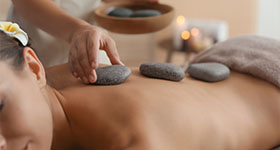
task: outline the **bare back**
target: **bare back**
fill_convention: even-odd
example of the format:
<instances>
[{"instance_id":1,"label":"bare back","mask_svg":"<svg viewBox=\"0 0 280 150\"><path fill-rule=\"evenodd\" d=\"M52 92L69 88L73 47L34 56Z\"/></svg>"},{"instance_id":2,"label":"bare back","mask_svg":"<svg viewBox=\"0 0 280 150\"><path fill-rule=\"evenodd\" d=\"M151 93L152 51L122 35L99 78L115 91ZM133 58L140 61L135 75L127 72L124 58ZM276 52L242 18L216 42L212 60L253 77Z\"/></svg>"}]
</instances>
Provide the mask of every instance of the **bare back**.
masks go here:
<instances>
[{"instance_id":1,"label":"bare back","mask_svg":"<svg viewBox=\"0 0 280 150\"><path fill-rule=\"evenodd\" d=\"M264 81L240 73L232 72L230 78L224 81L216 83L208 83L195 80L187 76L182 82L174 82L143 77L136 68L132 68L132 74L126 82L120 85L112 86L103 86L85 85L80 81L74 78L68 70L67 65L62 65L47 69L47 76L50 84L60 92L66 99L62 104L69 118L73 132L79 145L85 149L100 149L105 150L109 149L170 150L184 150L189 149L204 150L202 149L229 150L268 149L280 143L280 93L278 88Z\"/></svg>"}]
</instances>

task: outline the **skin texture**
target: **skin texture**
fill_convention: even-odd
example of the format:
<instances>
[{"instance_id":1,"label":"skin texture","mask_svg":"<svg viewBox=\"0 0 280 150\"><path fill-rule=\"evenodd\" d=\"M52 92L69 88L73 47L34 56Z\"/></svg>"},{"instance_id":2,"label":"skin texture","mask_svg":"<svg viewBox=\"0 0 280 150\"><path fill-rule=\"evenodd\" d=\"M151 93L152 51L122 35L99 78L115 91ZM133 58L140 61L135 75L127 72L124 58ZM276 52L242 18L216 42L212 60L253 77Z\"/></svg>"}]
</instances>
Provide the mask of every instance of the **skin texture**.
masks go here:
<instances>
[{"instance_id":1,"label":"skin texture","mask_svg":"<svg viewBox=\"0 0 280 150\"><path fill-rule=\"evenodd\" d=\"M0 62L0 92L2 108L0 114L0 143L9 150L22 150L28 143L28 150L140 150L182 150L191 149L202 150L207 149L226 150L266 150L280 143L279 123L280 109L280 93L278 88L264 81L246 75L233 72L226 81L215 83L208 83L195 80L187 77L181 82L174 82L143 77L137 69L132 69L132 75L125 83L117 86L93 86L85 85L78 79L74 78L66 65L56 66L47 70L48 85L46 81L44 69L34 53L30 48L25 48L24 53L26 64L23 71L16 72L4 62Z\"/></svg>"},{"instance_id":2,"label":"skin texture","mask_svg":"<svg viewBox=\"0 0 280 150\"><path fill-rule=\"evenodd\" d=\"M105 50L112 64L123 64L120 60L116 45L113 39L102 29L92 25L83 20L71 16L66 13L61 9L54 4L52 0L12 0L16 10L21 15L27 20L48 33L59 38L63 39L69 43L71 47L69 54L69 66L72 73L76 78L80 78L86 84L95 82L97 78L95 70L99 66L98 57L98 50L100 49ZM157 0L148 0L153 2L157 2ZM109 2L113 0L105 0L105 2Z\"/></svg>"},{"instance_id":3,"label":"skin texture","mask_svg":"<svg viewBox=\"0 0 280 150\"><path fill-rule=\"evenodd\" d=\"M48 74L54 87L60 91L69 102L65 101L64 105L69 111L70 120L76 120L80 122L73 122L72 127L80 128L84 127L89 130L84 131L80 130L73 131L82 145L88 145L87 149L114 149L112 145L116 142L121 146L115 149L147 149L178 150L193 149L202 150L206 149L225 150L247 150L251 149L266 150L280 143L280 124L279 120L280 112L280 108L279 89L265 82L246 75L233 72L228 80L216 83L211 83L201 82L188 77L181 82L174 82L147 78L142 76L136 68L132 69L132 74L125 84L118 86L105 87L87 86L81 86L80 81L75 80L68 74L66 66L57 66L48 70ZM89 118L84 114L95 114ZM96 147L91 148L93 140ZM59 76L55 76L57 73L65 75ZM78 103L76 99L80 100Z\"/></svg>"},{"instance_id":4,"label":"skin texture","mask_svg":"<svg viewBox=\"0 0 280 150\"><path fill-rule=\"evenodd\" d=\"M50 145L52 142L52 134L53 122L51 113L49 105L44 96L46 94L43 90L46 84L45 78L42 78L44 74L44 70L41 68L42 66L36 57L33 51L29 49L25 49L25 58L28 63L26 66L28 65L33 66L32 72L29 67L25 67L23 71L19 72L14 72L11 67L1 61L0 67L5 72L1 72L0 91L1 105L3 105L1 111L0 119L1 133L1 150L6 150L8 144L8 149L13 150L23 150L27 144L32 145L32 149L40 149L45 150L50 149ZM31 107L30 104L32 103L39 107Z\"/></svg>"}]
</instances>

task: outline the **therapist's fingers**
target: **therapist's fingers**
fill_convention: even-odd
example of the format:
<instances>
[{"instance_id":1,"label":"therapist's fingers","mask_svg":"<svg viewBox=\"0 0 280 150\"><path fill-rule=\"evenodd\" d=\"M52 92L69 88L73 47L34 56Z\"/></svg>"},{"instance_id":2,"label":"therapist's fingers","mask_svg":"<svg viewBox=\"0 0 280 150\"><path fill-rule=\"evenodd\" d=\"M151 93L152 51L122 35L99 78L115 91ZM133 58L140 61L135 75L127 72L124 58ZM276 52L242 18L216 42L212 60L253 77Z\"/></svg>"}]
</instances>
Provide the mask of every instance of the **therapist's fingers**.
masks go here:
<instances>
[{"instance_id":1,"label":"therapist's fingers","mask_svg":"<svg viewBox=\"0 0 280 150\"><path fill-rule=\"evenodd\" d=\"M105 32L101 29L97 27L93 26L89 25L91 26L85 26L77 31L80 31L75 33L71 39L71 52L69 55L69 59L70 69L72 69L73 75L77 77L80 77L84 82L85 83L93 83L97 80L97 76L95 70L96 69L97 69L99 64L98 59L98 53L99 49L101 49L105 50L112 64L119 64L123 65L123 64L120 60L116 45L113 39Z\"/></svg>"},{"instance_id":2,"label":"therapist's fingers","mask_svg":"<svg viewBox=\"0 0 280 150\"><path fill-rule=\"evenodd\" d=\"M98 58L98 53L100 45L99 38L99 34L96 34L90 33L86 41L87 41L87 45L86 43L87 49L88 59L91 69L90 75L90 79L91 83L93 83L97 80L97 76L95 70L96 69L97 69L99 65Z\"/></svg>"},{"instance_id":3,"label":"therapist's fingers","mask_svg":"<svg viewBox=\"0 0 280 150\"><path fill-rule=\"evenodd\" d=\"M99 36L100 36L99 33L89 33L89 35L86 41L87 41L87 47L88 59L92 69L97 69L99 64L98 59L98 52L100 47Z\"/></svg>"},{"instance_id":4,"label":"therapist's fingers","mask_svg":"<svg viewBox=\"0 0 280 150\"><path fill-rule=\"evenodd\" d=\"M72 42L71 49L72 54L71 58L72 64L74 71L75 72L76 72L82 81L86 84L87 84L91 81L89 76L90 74L90 69L87 57L86 46L86 40L85 42L86 37L84 36L80 36Z\"/></svg>"},{"instance_id":5,"label":"therapist's fingers","mask_svg":"<svg viewBox=\"0 0 280 150\"><path fill-rule=\"evenodd\" d=\"M92 74L92 69L88 58L89 58L87 50L87 39L89 38L87 34L86 39L81 40L78 46L76 51L77 53L78 60L82 70L83 70L84 74L84 76L82 78L85 83L89 83L87 82L94 83L96 81L96 77L95 77L93 72Z\"/></svg>"},{"instance_id":6,"label":"therapist's fingers","mask_svg":"<svg viewBox=\"0 0 280 150\"><path fill-rule=\"evenodd\" d=\"M124 65L121 61L118 53L115 41L110 37L107 37L107 38L104 43L104 49L108 56L112 64L115 64Z\"/></svg>"},{"instance_id":7,"label":"therapist's fingers","mask_svg":"<svg viewBox=\"0 0 280 150\"><path fill-rule=\"evenodd\" d=\"M69 60L71 61L71 65L73 69L73 72L77 74L76 78L77 77L81 77L80 78L84 83L88 84L88 79L86 78L82 78L86 76L86 75L83 70L80 64L78 57L77 52L75 48L71 48L74 50L71 50L71 58Z\"/></svg>"}]
</instances>

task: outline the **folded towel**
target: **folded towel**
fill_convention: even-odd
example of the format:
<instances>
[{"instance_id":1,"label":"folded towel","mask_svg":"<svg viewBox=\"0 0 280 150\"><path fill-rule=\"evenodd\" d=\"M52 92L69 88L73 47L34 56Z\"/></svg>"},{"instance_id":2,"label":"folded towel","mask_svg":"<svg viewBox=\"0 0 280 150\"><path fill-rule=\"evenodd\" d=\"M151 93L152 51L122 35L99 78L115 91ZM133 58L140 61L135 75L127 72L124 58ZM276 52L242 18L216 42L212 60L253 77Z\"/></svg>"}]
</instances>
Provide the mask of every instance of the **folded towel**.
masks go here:
<instances>
[{"instance_id":1,"label":"folded towel","mask_svg":"<svg viewBox=\"0 0 280 150\"><path fill-rule=\"evenodd\" d=\"M191 63L206 62L218 62L226 65L233 70L243 73L247 73L265 80L270 82L274 84L280 89L280 41L268 38L258 36L250 35L243 35L245 36L240 36L232 38L228 40L217 44L205 51L201 52L198 56L194 58Z\"/></svg>"}]
</instances>

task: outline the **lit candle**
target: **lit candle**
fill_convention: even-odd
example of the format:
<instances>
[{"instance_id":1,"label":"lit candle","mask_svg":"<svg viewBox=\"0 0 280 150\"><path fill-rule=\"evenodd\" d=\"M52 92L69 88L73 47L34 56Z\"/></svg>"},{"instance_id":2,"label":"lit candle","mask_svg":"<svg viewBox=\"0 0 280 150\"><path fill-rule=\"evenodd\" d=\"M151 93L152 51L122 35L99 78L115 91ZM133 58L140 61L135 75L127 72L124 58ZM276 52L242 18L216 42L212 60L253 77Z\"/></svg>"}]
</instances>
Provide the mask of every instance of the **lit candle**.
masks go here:
<instances>
[{"instance_id":1,"label":"lit candle","mask_svg":"<svg viewBox=\"0 0 280 150\"><path fill-rule=\"evenodd\" d=\"M189 49L189 40L191 36L191 33L188 31L186 30L181 33L181 37L183 42L182 44L182 48L180 50L184 51L188 51Z\"/></svg>"},{"instance_id":2,"label":"lit candle","mask_svg":"<svg viewBox=\"0 0 280 150\"><path fill-rule=\"evenodd\" d=\"M175 49L177 50L181 50L183 46L183 41L181 35L187 28L187 24L186 20L184 16L178 16L176 20L176 24L174 29L173 40L173 44Z\"/></svg>"}]
</instances>

